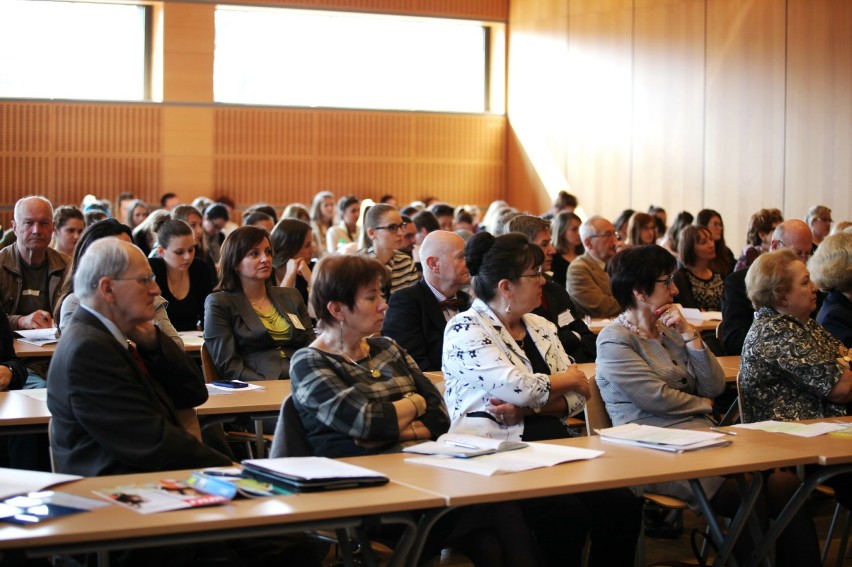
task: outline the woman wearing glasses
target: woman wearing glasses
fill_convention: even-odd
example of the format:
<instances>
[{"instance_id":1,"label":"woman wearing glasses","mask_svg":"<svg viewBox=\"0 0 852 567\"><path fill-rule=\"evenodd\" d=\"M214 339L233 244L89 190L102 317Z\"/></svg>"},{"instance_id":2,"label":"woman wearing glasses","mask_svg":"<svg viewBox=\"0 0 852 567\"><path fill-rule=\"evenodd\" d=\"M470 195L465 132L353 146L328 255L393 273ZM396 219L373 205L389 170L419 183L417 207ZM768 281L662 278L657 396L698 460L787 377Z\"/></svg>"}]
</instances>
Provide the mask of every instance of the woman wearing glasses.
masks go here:
<instances>
[{"instance_id":1,"label":"woman wearing glasses","mask_svg":"<svg viewBox=\"0 0 852 567\"><path fill-rule=\"evenodd\" d=\"M589 390L586 376L574 366L562 347L555 325L530 312L541 304L543 279L541 268L545 258L541 248L530 243L525 235L512 233L495 237L485 231L472 236L465 246L465 260L472 277L476 298L470 309L455 316L447 324L443 346L443 370L446 383L445 398L452 422L449 431L498 439L535 441L571 436L562 420L583 410ZM592 544L589 565L631 565L639 524L639 503L627 489L524 501L522 506L544 554L546 565L580 565L581 552L590 531Z\"/></svg>"},{"instance_id":2,"label":"woman wearing glasses","mask_svg":"<svg viewBox=\"0 0 852 567\"><path fill-rule=\"evenodd\" d=\"M396 207L386 204L376 204L369 208L364 215L364 221L365 229L362 235L362 252L377 259L389 270L391 277L388 285L382 288L383 295L387 298L394 292L417 282L421 278L411 257L399 250L404 241L405 225L399 212Z\"/></svg>"}]
</instances>

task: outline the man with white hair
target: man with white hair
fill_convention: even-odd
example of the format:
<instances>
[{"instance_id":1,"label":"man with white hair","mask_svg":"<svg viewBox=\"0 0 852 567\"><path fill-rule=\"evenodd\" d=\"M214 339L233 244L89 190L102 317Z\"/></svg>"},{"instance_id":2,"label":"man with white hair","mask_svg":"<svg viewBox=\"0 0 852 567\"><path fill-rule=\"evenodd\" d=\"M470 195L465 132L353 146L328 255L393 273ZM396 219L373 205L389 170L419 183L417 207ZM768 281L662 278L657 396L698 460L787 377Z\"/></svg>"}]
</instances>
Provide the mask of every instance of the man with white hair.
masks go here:
<instances>
[{"instance_id":1,"label":"man with white hair","mask_svg":"<svg viewBox=\"0 0 852 567\"><path fill-rule=\"evenodd\" d=\"M160 293L147 259L137 247L118 239L106 238L94 242L81 258L74 279L74 289L81 302L57 347L49 370L47 404L52 416L51 445L57 472L90 476L230 465L230 458L204 445L182 425L177 410L201 405L208 397L203 378L197 366L174 341L153 325L154 298Z\"/></svg>"},{"instance_id":2,"label":"man with white hair","mask_svg":"<svg viewBox=\"0 0 852 567\"><path fill-rule=\"evenodd\" d=\"M53 326L52 315L68 265L68 257L48 247L54 231L53 211L50 201L40 195L21 198L15 205L12 226L16 236L16 242L0 251L0 300L13 330L47 328Z\"/></svg>"},{"instance_id":3,"label":"man with white hair","mask_svg":"<svg viewBox=\"0 0 852 567\"><path fill-rule=\"evenodd\" d=\"M465 243L461 236L449 231L438 230L427 234L420 248L420 256L423 267L423 276L420 281L391 295L382 331L383 335L394 339L410 354L422 371L440 371L444 331L448 320L469 306L470 297L460 289L470 282L470 275L467 269L464 254Z\"/></svg>"},{"instance_id":4,"label":"man with white hair","mask_svg":"<svg viewBox=\"0 0 852 567\"><path fill-rule=\"evenodd\" d=\"M615 255L618 237L613 224L603 217L593 216L581 225L579 232L586 252L569 265L566 279L568 292L580 314L598 318L616 316L621 309L611 290L610 279L606 271L606 263Z\"/></svg>"}]
</instances>

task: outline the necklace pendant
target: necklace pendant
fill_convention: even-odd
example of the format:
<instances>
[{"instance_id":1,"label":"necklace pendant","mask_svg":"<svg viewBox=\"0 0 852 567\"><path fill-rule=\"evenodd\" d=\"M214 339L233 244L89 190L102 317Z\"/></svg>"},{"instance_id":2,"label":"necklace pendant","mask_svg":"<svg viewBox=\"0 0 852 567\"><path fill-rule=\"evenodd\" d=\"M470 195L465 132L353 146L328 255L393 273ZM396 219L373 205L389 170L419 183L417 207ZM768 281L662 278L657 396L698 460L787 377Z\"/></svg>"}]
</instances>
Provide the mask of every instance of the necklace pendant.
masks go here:
<instances>
[{"instance_id":1,"label":"necklace pendant","mask_svg":"<svg viewBox=\"0 0 852 567\"><path fill-rule=\"evenodd\" d=\"M381 372L377 369L372 369L370 372L371 376L374 378L380 378L381 376Z\"/></svg>"}]
</instances>

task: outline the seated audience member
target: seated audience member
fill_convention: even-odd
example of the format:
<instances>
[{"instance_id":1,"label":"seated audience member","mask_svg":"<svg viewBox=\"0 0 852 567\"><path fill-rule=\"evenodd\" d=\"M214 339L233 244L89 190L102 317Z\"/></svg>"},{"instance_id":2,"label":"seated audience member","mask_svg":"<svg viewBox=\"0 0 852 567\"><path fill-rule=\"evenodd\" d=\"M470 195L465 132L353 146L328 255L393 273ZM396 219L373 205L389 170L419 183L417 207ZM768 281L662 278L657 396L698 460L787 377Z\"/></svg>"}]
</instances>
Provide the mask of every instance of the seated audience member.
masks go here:
<instances>
[{"instance_id":1,"label":"seated audience member","mask_svg":"<svg viewBox=\"0 0 852 567\"><path fill-rule=\"evenodd\" d=\"M473 287L477 298L468 310L458 314L448 322L444 338L443 368L446 385L445 397L451 420L450 432L517 441L537 441L571 436L562 419L582 411L589 385L584 374L573 365L561 345L554 324L530 312L540 304L545 253L521 234L511 233L497 237L485 232L473 236L465 245L465 259L473 277ZM636 540L638 536L641 504L627 488L524 501L521 505L543 551L546 565L581 565L581 554L591 531L590 565L632 565ZM499 400L491 391L499 388L507 395Z\"/></svg>"},{"instance_id":2,"label":"seated audience member","mask_svg":"<svg viewBox=\"0 0 852 567\"><path fill-rule=\"evenodd\" d=\"M507 209L511 209L507 202L502 200L495 200L490 203L483 216L478 228L479 231L491 231L493 234L493 226L499 216Z\"/></svg>"},{"instance_id":3,"label":"seated audience member","mask_svg":"<svg viewBox=\"0 0 852 567\"><path fill-rule=\"evenodd\" d=\"M575 196L563 190L561 190L554 199L551 210L542 215L543 219L552 221L555 217L564 212L573 214L578 205L578 200Z\"/></svg>"},{"instance_id":4,"label":"seated audience member","mask_svg":"<svg viewBox=\"0 0 852 567\"><path fill-rule=\"evenodd\" d=\"M180 204L181 204L181 200L179 196L172 192L168 192L160 196L160 204L161 208L167 210L165 211L170 211Z\"/></svg>"},{"instance_id":5,"label":"seated audience member","mask_svg":"<svg viewBox=\"0 0 852 567\"><path fill-rule=\"evenodd\" d=\"M667 211L662 207L651 204L648 209L647 214L653 216L656 222L655 226L656 228L656 237L655 242L663 237L667 230Z\"/></svg>"},{"instance_id":6,"label":"seated audience member","mask_svg":"<svg viewBox=\"0 0 852 567\"><path fill-rule=\"evenodd\" d=\"M720 274L724 278L732 272L736 262L733 252L727 247L724 237L724 224L719 213L714 210L708 209L702 209L696 216L693 222L695 226L705 227L709 229L715 245L716 255L710 266L713 271Z\"/></svg>"},{"instance_id":7,"label":"seated audience member","mask_svg":"<svg viewBox=\"0 0 852 567\"><path fill-rule=\"evenodd\" d=\"M227 207L223 204L219 203L213 203L205 208L203 214L202 226L205 236L208 251L214 263L218 264L220 255L221 246L225 237L223 230L230 219Z\"/></svg>"},{"instance_id":8,"label":"seated audience member","mask_svg":"<svg viewBox=\"0 0 852 567\"><path fill-rule=\"evenodd\" d=\"M418 272L422 272L422 267L420 264L419 251L415 250L417 238L417 232L416 227L413 223L411 218L405 215L401 215L405 230L403 237L403 243L399 250L412 257Z\"/></svg>"},{"instance_id":9,"label":"seated audience member","mask_svg":"<svg viewBox=\"0 0 852 567\"><path fill-rule=\"evenodd\" d=\"M716 254L715 245L709 230L703 227L687 226L681 233L679 245L679 257L682 267L674 273L673 283L676 287L675 296L675 302L687 308L696 308L705 311L720 311L724 284L722 276L712 270L710 266Z\"/></svg>"},{"instance_id":10,"label":"seated audience member","mask_svg":"<svg viewBox=\"0 0 852 567\"><path fill-rule=\"evenodd\" d=\"M414 247L411 255L418 272L422 272L422 262L420 257L419 250L426 236L432 232L440 230L438 221L434 214L427 210L422 210L413 214L410 218L415 228Z\"/></svg>"},{"instance_id":11,"label":"seated audience member","mask_svg":"<svg viewBox=\"0 0 852 567\"><path fill-rule=\"evenodd\" d=\"M229 196L223 195L219 195L216 200L220 204L224 205L228 212L228 221L226 221L225 225L222 229L222 234L226 236L239 226L235 221L234 209L236 208L236 203Z\"/></svg>"},{"instance_id":12,"label":"seated audience member","mask_svg":"<svg viewBox=\"0 0 852 567\"><path fill-rule=\"evenodd\" d=\"M179 205L171 211L171 218L177 220L181 220L190 226L193 232L196 253L196 257L201 259L209 266L212 276L211 285L215 285L216 281L216 264L213 260L208 248L203 227L203 217L201 211L190 205Z\"/></svg>"},{"instance_id":13,"label":"seated audience member","mask_svg":"<svg viewBox=\"0 0 852 567\"><path fill-rule=\"evenodd\" d=\"M840 221L834 225L832 229L830 234L833 235L838 234L844 232L852 232L852 221Z\"/></svg>"},{"instance_id":14,"label":"seated audience member","mask_svg":"<svg viewBox=\"0 0 852 567\"><path fill-rule=\"evenodd\" d=\"M722 323L721 336L725 351L729 355L737 355L741 353L744 339L754 319L754 309L746 293L745 281L747 274L747 270L740 270L732 273L725 278L722 303ZM784 248L791 248L805 263L810 256L813 244L811 231L803 221L796 219L790 219L779 224L774 231L770 243L770 250L776 250Z\"/></svg>"},{"instance_id":15,"label":"seated audience member","mask_svg":"<svg viewBox=\"0 0 852 567\"><path fill-rule=\"evenodd\" d=\"M148 217L151 211L149 206L143 200L133 200L127 208L127 215L118 219L122 220L132 231L140 224Z\"/></svg>"},{"instance_id":16,"label":"seated audience member","mask_svg":"<svg viewBox=\"0 0 852 567\"><path fill-rule=\"evenodd\" d=\"M561 344L569 356L577 363L594 362L596 354L596 337L586 325L564 286L559 285L547 274L551 269L553 259L556 255L556 250L552 245L550 223L542 218L529 215L519 215L509 223L509 231L524 234L530 243L539 246L544 253L543 270L544 283L542 290L541 304L531 312L546 319L556 326Z\"/></svg>"},{"instance_id":17,"label":"seated audience member","mask_svg":"<svg viewBox=\"0 0 852 567\"><path fill-rule=\"evenodd\" d=\"M276 211L274 207L266 203L257 203L252 205L245 210L244 217L246 213L251 213L258 212L263 213L269 216L273 221L273 226L277 223L279 219Z\"/></svg>"},{"instance_id":18,"label":"seated audience member","mask_svg":"<svg viewBox=\"0 0 852 567\"><path fill-rule=\"evenodd\" d=\"M808 263L812 278L819 287L830 292L825 298L816 320L821 325L848 348L852 346L852 233L839 233L825 239Z\"/></svg>"},{"instance_id":19,"label":"seated audience member","mask_svg":"<svg viewBox=\"0 0 852 567\"><path fill-rule=\"evenodd\" d=\"M625 246L636 246L652 244L656 243L656 222L654 216L636 211L629 219L627 229L627 238L625 242Z\"/></svg>"},{"instance_id":20,"label":"seated audience member","mask_svg":"<svg viewBox=\"0 0 852 567\"><path fill-rule=\"evenodd\" d=\"M68 205L59 207L55 210L53 215L54 229L54 240L52 248L57 251L69 257L73 255L74 248L82 233L86 226L83 213L76 207Z\"/></svg>"},{"instance_id":21,"label":"seated audience member","mask_svg":"<svg viewBox=\"0 0 852 567\"><path fill-rule=\"evenodd\" d=\"M852 373L849 366L850 349L814 320L811 316L817 305L817 287L810 279L807 266L793 250L785 249L761 255L748 271L746 282L749 297L756 309L755 319L744 342L740 368L740 384L743 423L770 420L784 421L838 417L847 414L846 404L852 401ZM825 483L834 488L836 499L848 509L852 503L852 476L845 474L830 479Z\"/></svg>"},{"instance_id":22,"label":"seated audience member","mask_svg":"<svg viewBox=\"0 0 852 567\"><path fill-rule=\"evenodd\" d=\"M340 222L335 226L329 227L326 237L326 249L328 253L334 253L347 244L358 241L358 221L360 214L360 200L354 195L347 195L342 197L338 200L337 207L340 218Z\"/></svg>"},{"instance_id":23,"label":"seated audience member","mask_svg":"<svg viewBox=\"0 0 852 567\"><path fill-rule=\"evenodd\" d=\"M469 212L461 207L456 208L454 223L455 232L459 234L466 239L476 232L476 228L473 215Z\"/></svg>"},{"instance_id":24,"label":"seated audience member","mask_svg":"<svg viewBox=\"0 0 852 567\"><path fill-rule=\"evenodd\" d=\"M618 237L611 222L599 216L593 216L580 226L580 235L586 252L569 265L566 279L568 292L580 314L595 317L610 317L618 314L621 309L610 288L610 280L605 269L607 261L615 255Z\"/></svg>"},{"instance_id":25,"label":"seated audience member","mask_svg":"<svg viewBox=\"0 0 852 567\"><path fill-rule=\"evenodd\" d=\"M509 208L502 211L497 217L495 221L491 223L492 227L487 230L494 236L498 236L509 233L508 226L512 219L522 214L521 212L513 208Z\"/></svg>"},{"instance_id":26,"label":"seated audience member","mask_svg":"<svg viewBox=\"0 0 852 567\"><path fill-rule=\"evenodd\" d=\"M421 371L440 371L444 331L448 320L459 312L467 309L471 298L460 289L471 281L464 261L464 241L458 234L439 230L431 233L425 238L420 250L423 266L423 278L414 285L402 289L391 295L381 334L396 340L414 360Z\"/></svg>"},{"instance_id":27,"label":"seated audience member","mask_svg":"<svg viewBox=\"0 0 852 567\"><path fill-rule=\"evenodd\" d=\"M364 216L364 230L362 234L362 254L377 258L389 271L391 276L386 288L382 290L386 298L398 290L416 283L420 278L420 274L417 270L411 257L398 249L402 246L405 228L401 215L394 206L383 204L377 204L367 209Z\"/></svg>"},{"instance_id":28,"label":"seated audience member","mask_svg":"<svg viewBox=\"0 0 852 567\"><path fill-rule=\"evenodd\" d=\"M692 224L694 218L692 214L686 211L681 211L676 217L672 225L670 226L660 244L664 248L677 257L678 253L679 236L683 228Z\"/></svg>"},{"instance_id":29,"label":"seated audience member","mask_svg":"<svg viewBox=\"0 0 852 567\"><path fill-rule=\"evenodd\" d=\"M212 291L210 268L203 260L195 257L195 242L192 229L183 220L167 219L157 231L157 256L148 259L152 270L156 277L162 296L168 303L167 311L171 322L178 331L196 331L204 318L204 305L207 297Z\"/></svg>"},{"instance_id":30,"label":"seated audience member","mask_svg":"<svg viewBox=\"0 0 852 567\"><path fill-rule=\"evenodd\" d=\"M609 267L613 291L623 309L615 323L602 330L598 338L596 380L614 426L630 423L685 429L696 429L715 425L711 417L714 398L723 392L725 387L724 373L717 360L701 340L700 336L673 303L677 290L671 279L677 264L671 254L659 246L653 245L623 250L612 259ZM777 558L780 565L819 565L819 557L816 533L807 513L799 513L779 540ZM765 525L766 505L775 514L787 501L800 483L793 473L778 472L769 475L757 512L759 520ZM701 483L714 509L722 515L732 517L738 508L739 496L734 479L712 477L701 479ZM674 496L696 505L695 497L686 482L676 481L648 486L648 491ZM735 553L741 559L751 552L750 542L740 541Z\"/></svg>"},{"instance_id":31,"label":"seated audience member","mask_svg":"<svg viewBox=\"0 0 852 567\"><path fill-rule=\"evenodd\" d=\"M629 235L628 229L629 225L629 221L635 213L636 211L632 209L624 209L613 222L613 224L615 231L618 236L618 245L619 249L625 245Z\"/></svg>"},{"instance_id":32,"label":"seated audience member","mask_svg":"<svg viewBox=\"0 0 852 567\"><path fill-rule=\"evenodd\" d=\"M777 225L784 221L783 216L780 210L774 208L772 209L762 209L752 215L749 221L747 229L747 243L736 263L734 270L736 271L748 268L757 256L769 250L772 234Z\"/></svg>"},{"instance_id":33,"label":"seated audience member","mask_svg":"<svg viewBox=\"0 0 852 567\"><path fill-rule=\"evenodd\" d=\"M285 208L280 218L294 218L310 224L311 220L310 214L307 207L300 203L292 203Z\"/></svg>"},{"instance_id":34,"label":"seated audience member","mask_svg":"<svg viewBox=\"0 0 852 567\"><path fill-rule=\"evenodd\" d=\"M0 303L12 330L48 328L54 326L52 314L58 302L60 289L66 273L69 257L48 247L53 231L53 211L49 201L40 195L21 198L15 205L12 225L16 235L16 242L0 251ZM25 388L44 388L44 378L48 361L40 358L26 361L29 374Z\"/></svg>"},{"instance_id":35,"label":"seated audience member","mask_svg":"<svg viewBox=\"0 0 852 567\"><path fill-rule=\"evenodd\" d=\"M156 249L156 233L160 226L167 220L171 218L170 212L164 209L158 209L154 211L132 231L132 241L147 257L151 256L151 251Z\"/></svg>"},{"instance_id":36,"label":"seated audience member","mask_svg":"<svg viewBox=\"0 0 852 567\"><path fill-rule=\"evenodd\" d=\"M454 222L455 220L455 211L453 207L445 203L436 203L431 206L430 210L435 216L438 221L440 229L451 232L455 230Z\"/></svg>"},{"instance_id":37,"label":"seated audience member","mask_svg":"<svg viewBox=\"0 0 852 567\"><path fill-rule=\"evenodd\" d=\"M74 285L81 303L57 348L50 368L47 403L52 415L54 433L51 442L58 472L88 476L228 465L230 460L200 443L178 420L176 410L195 407L208 398L198 366L152 323L155 314L154 301L159 291L146 259L136 247L118 239L108 238L92 243L78 265ZM134 341L136 347L128 347L128 339Z\"/></svg>"},{"instance_id":38,"label":"seated audience member","mask_svg":"<svg viewBox=\"0 0 852 567\"><path fill-rule=\"evenodd\" d=\"M223 244L217 291L208 296L205 304L204 339L218 373L223 379L251 381L289 379L290 360L296 350L308 344L315 336L305 303L295 288L270 286L269 279L273 272L273 253L267 233L261 228L245 226L236 229L228 236Z\"/></svg>"},{"instance_id":39,"label":"seated audience member","mask_svg":"<svg viewBox=\"0 0 852 567\"><path fill-rule=\"evenodd\" d=\"M329 255L317 265L311 303L325 330L309 346L296 352L291 365L292 397L314 454L327 457L368 455L400 450L403 446L436 438L447 430L449 420L440 396L431 381L423 375L413 360L391 339L375 336L381 328L387 306L380 291L387 286L388 273L379 261L360 255ZM528 540L522 518L513 504L492 506L465 508L450 513L431 532L424 555L429 558L445 545L456 545L477 565L536 565L533 543ZM284 417L278 419L271 456L278 456L282 450ZM478 532L498 530L506 520L504 537L486 537ZM376 205L396 211L391 205Z\"/></svg>"},{"instance_id":40,"label":"seated audience member","mask_svg":"<svg viewBox=\"0 0 852 567\"><path fill-rule=\"evenodd\" d=\"M275 223L272 217L266 213L257 211L247 212L243 217L243 225L248 226L254 226L265 229L269 233L271 233L275 225Z\"/></svg>"},{"instance_id":41,"label":"seated audience member","mask_svg":"<svg viewBox=\"0 0 852 567\"><path fill-rule=\"evenodd\" d=\"M311 267L314 256L315 239L310 225L296 219L285 218L280 220L270 235L270 243L274 251L273 264L273 279L274 285L298 289L303 301L307 306L309 286L312 278Z\"/></svg>"},{"instance_id":42,"label":"seated audience member","mask_svg":"<svg viewBox=\"0 0 852 567\"><path fill-rule=\"evenodd\" d=\"M310 208L310 223L312 230L315 243L314 250L315 258L322 258L327 252L326 248L327 232L334 225L335 205L335 201L334 194L329 191L321 191L315 195Z\"/></svg>"},{"instance_id":43,"label":"seated audience member","mask_svg":"<svg viewBox=\"0 0 852 567\"><path fill-rule=\"evenodd\" d=\"M812 233L814 242L814 251L830 233L832 222L831 209L822 205L814 205L808 211L805 218L805 221Z\"/></svg>"},{"instance_id":44,"label":"seated audience member","mask_svg":"<svg viewBox=\"0 0 852 567\"><path fill-rule=\"evenodd\" d=\"M552 228L551 241L556 250L551 266L553 280L562 287L566 287L567 270L570 263L583 254L584 250L579 231L582 221L577 215L572 212L558 213L551 224Z\"/></svg>"},{"instance_id":45,"label":"seated audience member","mask_svg":"<svg viewBox=\"0 0 852 567\"><path fill-rule=\"evenodd\" d=\"M397 200L393 195L389 194L385 194L379 199L379 203L388 204L397 207L399 206Z\"/></svg>"},{"instance_id":46,"label":"seated audience member","mask_svg":"<svg viewBox=\"0 0 852 567\"><path fill-rule=\"evenodd\" d=\"M136 202L137 198L132 192L128 192L120 192L117 197L113 209L115 218L122 222L128 218L131 208L131 203Z\"/></svg>"},{"instance_id":47,"label":"seated audience member","mask_svg":"<svg viewBox=\"0 0 852 567\"><path fill-rule=\"evenodd\" d=\"M65 332L72 319L72 315L79 305L80 301L74 290L74 277L81 258L92 243L103 238L113 237L131 243L131 233L129 228L115 219L106 219L86 228L74 252L60 296L59 306L54 318L61 332ZM161 295L157 295L154 299L155 315L152 321L160 330L164 334L172 338L180 347L184 348L183 341L169 319L167 311L168 302Z\"/></svg>"}]
</instances>

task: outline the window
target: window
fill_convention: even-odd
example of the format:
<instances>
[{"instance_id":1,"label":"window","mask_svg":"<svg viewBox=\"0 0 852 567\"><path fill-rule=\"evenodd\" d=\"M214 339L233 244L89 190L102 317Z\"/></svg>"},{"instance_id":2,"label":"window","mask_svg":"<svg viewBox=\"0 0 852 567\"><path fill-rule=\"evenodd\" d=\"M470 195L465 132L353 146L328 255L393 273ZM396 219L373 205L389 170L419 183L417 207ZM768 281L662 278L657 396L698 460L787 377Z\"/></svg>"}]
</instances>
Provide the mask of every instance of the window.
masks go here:
<instances>
[{"instance_id":1,"label":"window","mask_svg":"<svg viewBox=\"0 0 852 567\"><path fill-rule=\"evenodd\" d=\"M232 7L218 7L216 13L216 40L214 60L214 98L216 102L229 103L435 111L478 112L494 111L488 86L491 28L479 22L441 19L299 10Z\"/></svg>"},{"instance_id":2,"label":"window","mask_svg":"<svg viewBox=\"0 0 852 567\"><path fill-rule=\"evenodd\" d=\"M149 8L144 6L31 0L2 0L0 4L0 97L120 100L143 100L147 98L147 26Z\"/></svg>"}]
</instances>

